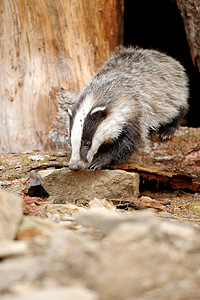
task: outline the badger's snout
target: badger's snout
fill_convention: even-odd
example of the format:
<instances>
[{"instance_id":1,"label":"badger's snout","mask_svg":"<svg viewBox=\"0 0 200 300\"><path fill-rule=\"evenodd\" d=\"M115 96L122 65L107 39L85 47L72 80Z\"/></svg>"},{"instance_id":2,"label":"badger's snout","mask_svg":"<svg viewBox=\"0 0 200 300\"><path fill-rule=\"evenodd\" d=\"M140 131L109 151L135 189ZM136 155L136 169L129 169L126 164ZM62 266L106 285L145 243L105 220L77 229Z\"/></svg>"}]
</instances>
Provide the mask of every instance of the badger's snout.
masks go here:
<instances>
[{"instance_id":1,"label":"badger's snout","mask_svg":"<svg viewBox=\"0 0 200 300\"><path fill-rule=\"evenodd\" d=\"M70 160L69 167L69 169L73 171L77 171L86 169L86 166L84 162L82 161L76 161Z\"/></svg>"},{"instance_id":2,"label":"badger's snout","mask_svg":"<svg viewBox=\"0 0 200 300\"><path fill-rule=\"evenodd\" d=\"M77 171L81 169L80 168L79 166L74 164L70 164L69 167L69 169L73 171Z\"/></svg>"}]
</instances>

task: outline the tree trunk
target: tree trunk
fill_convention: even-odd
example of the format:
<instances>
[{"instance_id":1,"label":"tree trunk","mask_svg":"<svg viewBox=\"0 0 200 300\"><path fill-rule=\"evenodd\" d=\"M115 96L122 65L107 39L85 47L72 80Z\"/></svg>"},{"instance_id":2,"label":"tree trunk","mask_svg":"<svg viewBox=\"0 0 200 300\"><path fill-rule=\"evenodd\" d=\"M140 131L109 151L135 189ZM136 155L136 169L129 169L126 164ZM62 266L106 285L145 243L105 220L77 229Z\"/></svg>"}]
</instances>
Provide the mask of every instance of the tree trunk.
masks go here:
<instances>
[{"instance_id":1,"label":"tree trunk","mask_svg":"<svg viewBox=\"0 0 200 300\"><path fill-rule=\"evenodd\" d=\"M183 20L186 33L190 49L191 55L193 62L194 65L198 67L199 73L200 71L200 0L176 0L179 9Z\"/></svg>"},{"instance_id":2,"label":"tree trunk","mask_svg":"<svg viewBox=\"0 0 200 300\"><path fill-rule=\"evenodd\" d=\"M56 110L55 104L49 99L49 93L52 86L61 86L76 93L80 91L99 67L115 48L117 44L122 43L123 33L123 0L97 0L93 1L81 0L77 1L73 0L54 1L50 0L1 0L0 23L0 64L1 68L0 77L0 151L11 151L48 150L52 146L47 137L48 128L51 123Z\"/></svg>"}]
</instances>

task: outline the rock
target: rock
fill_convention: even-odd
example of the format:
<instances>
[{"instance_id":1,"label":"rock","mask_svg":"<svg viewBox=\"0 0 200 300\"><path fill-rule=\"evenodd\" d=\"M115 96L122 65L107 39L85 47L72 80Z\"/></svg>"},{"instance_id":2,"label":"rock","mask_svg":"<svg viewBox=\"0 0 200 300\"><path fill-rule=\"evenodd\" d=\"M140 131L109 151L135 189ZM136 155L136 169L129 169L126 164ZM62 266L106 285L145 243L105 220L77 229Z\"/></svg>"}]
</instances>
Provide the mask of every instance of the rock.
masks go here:
<instances>
[{"instance_id":1,"label":"rock","mask_svg":"<svg viewBox=\"0 0 200 300\"><path fill-rule=\"evenodd\" d=\"M101 199L95 198L89 202L88 205L91 208L103 209L103 210L107 209L109 210L116 211L116 206L111 202L113 201L109 201L105 199Z\"/></svg>"},{"instance_id":2,"label":"rock","mask_svg":"<svg viewBox=\"0 0 200 300\"><path fill-rule=\"evenodd\" d=\"M30 239L36 236L40 236L49 237L53 234L53 231L61 226L60 224L53 222L48 219L44 219L34 216L24 216L23 220L19 227L17 234L17 238L21 240L22 239Z\"/></svg>"},{"instance_id":3,"label":"rock","mask_svg":"<svg viewBox=\"0 0 200 300\"><path fill-rule=\"evenodd\" d=\"M195 231L193 227L186 224L182 224L164 221L160 224L160 232L162 233L163 237L163 238L167 238L175 247L187 251L192 251L192 250L197 248L200 244L198 238L198 236Z\"/></svg>"},{"instance_id":4,"label":"rock","mask_svg":"<svg viewBox=\"0 0 200 300\"><path fill-rule=\"evenodd\" d=\"M43 161L45 159L44 156L40 155L32 155L27 158L34 161Z\"/></svg>"},{"instance_id":5,"label":"rock","mask_svg":"<svg viewBox=\"0 0 200 300\"><path fill-rule=\"evenodd\" d=\"M26 187L26 189L30 189L28 188L35 186L39 186L40 184L40 182L37 175L37 171L35 170L31 170L29 173L29 182Z\"/></svg>"},{"instance_id":6,"label":"rock","mask_svg":"<svg viewBox=\"0 0 200 300\"><path fill-rule=\"evenodd\" d=\"M4 240L0 240L0 259L13 256L24 255L27 253L28 248L28 244L24 241L18 241Z\"/></svg>"},{"instance_id":7,"label":"rock","mask_svg":"<svg viewBox=\"0 0 200 300\"><path fill-rule=\"evenodd\" d=\"M97 198L105 198L112 194L112 197L119 198L123 197L124 198L131 199L139 194L139 176L137 173L127 172L119 170L107 170L95 171L91 170L75 172L71 171L67 168L63 168L58 170L43 170L38 172L39 179L42 185L48 193L52 196L57 196L60 201L82 201L80 202L92 200L96 197Z\"/></svg>"},{"instance_id":8,"label":"rock","mask_svg":"<svg viewBox=\"0 0 200 300\"><path fill-rule=\"evenodd\" d=\"M71 216L66 214L67 215L62 216L61 220L63 221L74 222L76 219L75 218Z\"/></svg>"},{"instance_id":9,"label":"rock","mask_svg":"<svg viewBox=\"0 0 200 300\"><path fill-rule=\"evenodd\" d=\"M96 294L95 292L83 287L78 285L74 286L64 287L60 286L60 287L51 288L39 289L35 291L27 293L23 295L15 296L5 296L1 297L1 300L53 300L57 299L62 300L97 300L99 299Z\"/></svg>"},{"instance_id":10,"label":"rock","mask_svg":"<svg viewBox=\"0 0 200 300\"><path fill-rule=\"evenodd\" d=\"M144 222L148 222L150 217L151 219L153 215L154 214L150 211L145 210L139 213L131 214L124 215L117 212L107 210L103 211L101 210L103 209L89 209L89 210L83 213L78 215L76 219L78 223L84 226L98 229L106 233L110 232L113 228L117 226L121 223L127 222L131 222L135 223L135 222L143 220Z\"/></svg>"},{"instance_id":11,"label":"rock","mask_svg":"<svg viewBox=\"0 0 200 300\"><path fill-rule=\"evenodd\" d=\"M60 216L59 214L52 214L54 215L49 215L48 217L50 221L57 223L59 223L61 221Z\"/></svg>"},{"instance_id":12,"label":"rock","mask_svg":"<svg viewBox=\"0 0 200 300\"><path fill-rule=\"evenodd\" d=\"M150 208L154 209L161 210L165 209L165 206L160 203L154 199L153 199L150 197L146 196L142 196L141 198L134 201L134 203L137 207L138 204L139 208L138 206L139 209L144 208L142 209L146 208Z\"/></svg>"},{"instance_id":13,"label":"rock","mask_svg":"<svg viewBox=\"0 0 200 300\"><path fill-rule=\"evenodd\" d=\"M131 215L123 215L123 221L118 221L115 213L108 211L113 215L113 219L109 218L115 226L110 226L109 230L105 236L98 241L94 241L83 235L72 232L58 232L53 236L45 254L46 263L45 267L46 273L59 283L64 285L69 280L75 280L97 292L100 299L108 300L113 299L117 300L126 299L166 299L170 296L171 299L193 299L192 294L199 295L200 289L200 282L199 265L200 261L199 254L200 241L199 237L200 233L190 226L186 226L183 233L179 232L180 224L160 221L154 214L140 213L135 213ZM101 209L96 214L97 219L100 220L101 216L108 212ZM192 249L187 248L191 244L191 240L196 241ZM105 223L105 217L101 220L101 224ZM165 292L163 295L163 288ZM149 293L151 297L148 298Z\"/></svg>"},{"instance_id":14,"label":"rock","mask_svg":"<svg viewBox=\"0 0 200 300\"><path fill-rule=\"evenodd\" d=\"M44 271L43 270L43 266L41 257L31 255L33 256L29 257L31 256L20 256L10 259L2 260L0 264L0 299L4 293L9 293L16 292L17 289L18 291L18 287L23 285L23 290L30 289L31 285L35 278L39 277Z\"/></svg>"},{"instance_id":15,"label":"rock","mask_svg":"<svg viewBox=\"0 0 200 300\"><path fill-rule=\"evenodd\" d=\"M0 191L0 239L15 239L18 228L23 216L23 202L21 198L11 193Z\"/></svg>"},{"instance_id":16,"label":"rock","mask_svg":"<svg viewBox=\"0 0 200 300\"><path fill-rule=\"evenodd\" d=\"M99 251L101 269L103 272L101 276L97 276L96 285L101 296L101 299L114 299L118 300L123 299L135 299L139 300L148 299L188 299L198 299L200 288L199 264L200 260L198 256L200 241L196 244L194 252L189 252L184 248L177 247L175 239L173 243L170 237L165 234L160 228L160 222L150 217L148 222L126 223L121 223L111 231L109 235L104 238L101 243L101 254ZM184 245L190 238L185 236L182 240ZM197 232L194 230L190 233L197 238Z\"/></svg>"},{"instance_id":17,"label":"rock","mask_svg":"<svg viewBox=\"0 0 200 300\"><path fill-rule=\"evenodd\" d=\"M72 216L82 212L85 212L86 208L72 204L68 203L70 204L49 204L45 207L45 211L48 218L51 215L55 214L59 214L60 217L63 217L65 215L70 215Z\"/></svg>"},{"instance_id":18,"label":"rock","mask_svg":"<svg viewBox=\"0 0 200 300\"><path fill-rule=\"evenodd\" d=\"M49 234L47 243L40 246L41 241L29 240L32 247L37 241L37 251L31 248L32 255L0 261L0 293L15 293L16 295L8 296L4 295L2 300L43 299L68 299L68 295L75 300L77 295L82 299L95 299L113 300L130 299L139 300L148 299L152 300L159 299L165 300L170 299L199 299L200 289L200 275L199 270L200 258L199 254L200 244L200 231L192 226L175 222L162 220L150 211L141 211L127 214L99 207L86 210L90 215L85 213L77 214L77 221L84 220L85 224L105 230L106 233L95 239L88 233L78 231L67 230L59 225L48 221L53 227L52 234ZM17 295L20 290L24 290L23 294ZM83 293L79 286L83 287ZM70 287L65 285L72 286L69 294Z\"/></svg>"}]
</instances>

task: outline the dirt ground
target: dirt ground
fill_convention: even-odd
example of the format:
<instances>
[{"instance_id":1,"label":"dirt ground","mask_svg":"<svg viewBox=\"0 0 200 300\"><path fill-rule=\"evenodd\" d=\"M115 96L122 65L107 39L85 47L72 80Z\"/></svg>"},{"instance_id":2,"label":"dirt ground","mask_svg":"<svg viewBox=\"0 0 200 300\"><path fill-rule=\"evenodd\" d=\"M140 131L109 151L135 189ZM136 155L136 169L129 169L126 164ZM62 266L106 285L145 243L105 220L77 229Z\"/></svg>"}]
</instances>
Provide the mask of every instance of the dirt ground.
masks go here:
<instances>
[{"instance_id":1,"label":"dirt ground","mask_svg":"<svg viewBox=\"0 0 200 300\"><path fill-rule=\"evenodd\" d=\"M38 194L38 187L34 192L34 188L30 188L30 171L33 170L37 171L42 169L46 169L51 167L60 168L68 166L68 163L70 154L63 152L47 152L43 153L37 152L13 154L12 153L0 154L0 189L13 192L14 193L22 196L24 200L24 213L28 215L46 216L46 208L49 202L53 204L54 200L43 192L43 194ZM142 198L147 201L142 201L142 205L138 206L133 202L120 201L120 199L115 199L118 201L113 201L119 209L128 210L146 208L150 207L156 209L157 215L163 218L173 219L185 222L200 223L200 192L199 190L195 192L179 188L174 189L164 182L157 180L148 180L141 175L140 182L140 194L139 199L141 200L141 196L146 196L151 198Z\"/></svg>"}]
</instances>

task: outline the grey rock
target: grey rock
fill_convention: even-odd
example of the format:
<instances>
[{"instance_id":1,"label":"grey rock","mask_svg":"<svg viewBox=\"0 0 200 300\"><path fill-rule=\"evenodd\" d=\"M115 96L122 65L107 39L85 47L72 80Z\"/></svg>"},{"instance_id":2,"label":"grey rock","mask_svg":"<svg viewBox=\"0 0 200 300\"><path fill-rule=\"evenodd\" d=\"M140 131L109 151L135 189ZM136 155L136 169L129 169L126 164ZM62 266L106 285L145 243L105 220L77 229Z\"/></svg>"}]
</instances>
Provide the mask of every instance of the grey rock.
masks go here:
<instances>
[{"instance_id":1,"label":"grey rock","mask_svg":"<svg viewBox=\"0 0 200 300\"><path fill-rule=\"evenodd\" d=\"M42 161L46 158L43 156L38 154L36 155L32 155L27 158L31 160L34 161Z\"/></svg>"},{"instance_id":2,"label":"grey rock","mask_svg":"<svg viewBox=\"0 0 200 300\"><path fill-rule=\"evenodd\" d=\"M199 238L196 232L192 226L189 226L185 224L163 221L160 225L160 231L162 234L163 238L167 238L176 248L187 251L191 251L199 246L200 246Z\"/></svg>"},{"instance_id":3,"label":"grey rock","mask_svg":"<svg viewBox=\"0 0 200 300\"><path fill-rule=\"evenodd\" d=\"M107 219L110 221L108 233L99 242L90 240L90 239L79 234L64 232L57 233L52 240L45 255L46 259L47 272L55 278L59 278L59 283L63 284L68 280L73 278L80 281L83 285L88 286L97 292L101 299L106 300L115 299L115 300L140 298L148 299L149 293L155 296L158 291L159 297L149 299L167 299L167 295L170 295L171 299L194 299L193 295L198 296L200 291L199 254L200 244L199 231L188 225L183 228L184 234L179 230L183 224L161 221L151 213L136 214L121 216L117 219L116 213L112 212ZM106 213L101 209L96 216L101 224L108 221L100 217ZM191 240L196 241L192 249L189 248ZM165 290L165 295L161 293L161 287ZM179 297L172 295L179 295Z\"/></svg>"},{"instance_id":4,"label":"grey rock","mask_svg":"<svg viewBox=\"0 0 200 300\"><path fill-rule=\"evenodd\" d=\"M78 286L60 287L41 289L39 289L35 291L16 296L5 296L1 297L1 300L57 300L55 299L62 300L97 300L99 299L96 294L95 292L81 286L76 285Z\"/></svg>"},{"instance_id":5,"label":"grey rock","mask_svg":"<svg viewBox=\"0 0 200 300\"><path fill-rule=\"evenodd\" d=\"M42 276L40 275L44 272L43 270L43 266L41 257L31 256L33 257L25 256L20 256L15 258L9 259L4 259L0 264L0 295L2 295L4 291L10 292L14 292L18 285L30 286L37 277Z\"/></svg>"},{"instance_id":6,"label":"grey rock","mask_svg":"<svg viewBox=\"0 0 200 300\"><path fill-rule=\"evenodd\" d=\"M62 216L61 219L62 221L66 221L73 222L76 220L75 218L71 216L66 214L67 215Z\"/></svg>"},{"instance_id":7,"label":"grey rock","mask_svg":"<svg viewBox=\"0 0 200 300\"><path fill-rule=\"evenodd\" d=\"M95 171L91 170L75 172L71 171L67 168L63 168L58 170L43 170L38 172L38 176L40 181L42 185L48 193L52 196L57 196L60 201L85 201L92 200L96 197L97 198L102 198L107 197L110 195L115 198L120 197L131 199L139 194L139 175L136 173L131 173L120 170L107 170Z\"/></svg>"},{"instance_id":8,"label":"grey rock","mask_svg":"<svg viewBox=\"0 0 200 300\"><path fill-rule=\"evenodd\" d=\"M85 211L86 209L86 208L69 203L67 204L48 204L45 210L46 210L46 214L48 218L49 217L54 214L59 214L60 216L60 217L64 215L68 215L72 216Z\"/></svg>"},{"instance_id":9,"label":"grey rock","mask_svg":"<svg viewBox=\"0 0 200 300\"><path fill-rule=\"evenodd\" d=\"M200 274L199 270L200 260L199 252L200 248L200 230L191 225L160 219L151 211L121 213L114 210L100 207L72 215L84 230L70 230L60 223L56 224L47 220L40 222L38 218L31 220L31 227L26 227L28 231L35 226L35 222L39 225L37 237L29 238L31 253L25 256L4 259L0 263L0 293L5 294L3 300L9 299L8 292L16 294L10 300L19 299L19 290L23 292L20 299L37 299L32 297L51 298L55 291L59 292L53 299L66 299L70 295L72 299L76 299L76 294L69 294L68 288L80 286L86 291L86 296L82 293L79 299L87 299L91 294L94 299L105 300L143 300L147 299L158 300L166 300L170 299L177 300L185 299L198 300L200 293ZM42 238L45 233L46 240L43 244ZM103 233L93 228L104 230ZM90 228L82 227L88 225ZM41 226L47 228L42 230Z\"/></svg>"},{"instance_id":10,"label":"grey rock","mask_svg":"<svg viewBox=\"0 0 200 300\"><path fill-rule=\"evenodd\" d=\"M28 245L26 241L20 241L4 240L0 240L0 259L2 258L14 256L23 255L27 254L28 246Z\"/></svg>"},{"instance_id":11,"label":"grey rock","mask_svg":"<svg viewBox=\"0 0 200 300\"><path fill-rule=\"evenodd\" d=\"M17 234L18 238L21 239L33 238L35 236L39 236L50 237L53 233L53 231L61 226L60 223L52 222L51 220L47 219L43 219L36 216L25 216L23 219L23 220L19 227Z\"/></svg>"},{"instance_id":12,"label":"grey rock","mask_svg":"<svg viewBox=\"0 0 200 300\"><path fill-rule=\"evenodd\" d=\"M0 191L0 239L15 239L18 228L23 216L23 202L21 198L11 193Z\"/></svg>"},{"instance_id":13,"label":"grey rock","mask_svg":"<svg viewBox=\"0 0 200 300\"><path fill-rule=\"evenodd\" d=\"M119 224L129 222L129 223L133 222L135 227L137 223L137 222L141 223L142 219L144 223L149 223L150 218L152 223L153 214L151 210L133 214L129 214L125 215L109 210L105 210L92 208L85 212L78 215L77 216L77 222L84 226L89 227L95 228L107 233L113 230L113 228L119 225Z\"/></svg>"},{"instance_id":14,"label":"grey rock","mask_svg":"<svg viewBox=\"0 0 200 300\"><path fill-rule=\"evenodd\" d=\"M48 217L50 221L57 223L59 223L61 220L59 214L55 214L51 215Z\"/></svg>"},{"instance_id":15,"label":"grey rock","mask_svg":"<svg viewBox=\"0 0 200 300\"><path fill-rule=\"evenodd\" d=\"M29 173L29 178L30 176L29 181L28 185L27 183L26 189L28 189L33 186L37 186L40 185L40 181L38 180L37 171L35 170L31 170Z\"/></svg>"}]
</instances>

